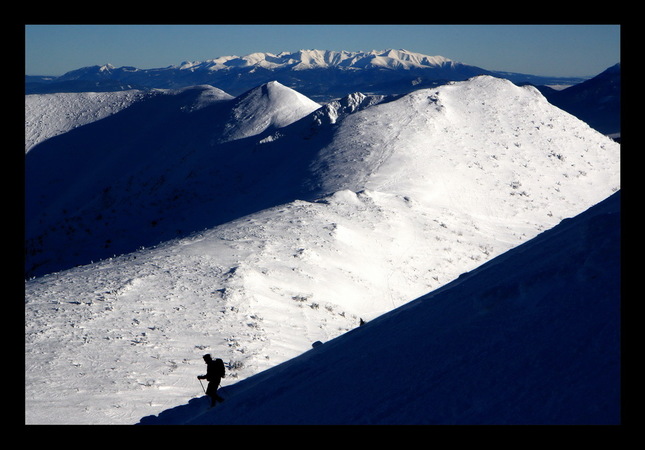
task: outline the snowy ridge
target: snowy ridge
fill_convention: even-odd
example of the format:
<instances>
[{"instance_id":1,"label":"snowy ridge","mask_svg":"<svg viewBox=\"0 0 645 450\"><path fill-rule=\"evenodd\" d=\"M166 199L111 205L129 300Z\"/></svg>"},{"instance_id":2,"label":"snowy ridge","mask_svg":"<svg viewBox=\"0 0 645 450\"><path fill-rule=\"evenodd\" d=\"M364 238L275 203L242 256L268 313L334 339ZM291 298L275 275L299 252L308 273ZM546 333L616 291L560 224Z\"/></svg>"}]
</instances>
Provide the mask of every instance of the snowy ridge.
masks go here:
<instances>
[{"instance_id":1,"label":"snowy ridge","mask_svg":"<svg viewBox=\"0 0 645 450\"><path fill-rule=\"evenodd\" d=\"M126 108L135 102L149 95L141 91L123 91L111 93L98 93L94 92L33 95L25 95L25 152L29 151L33 146L50 138L64 133L72 129L104 118Z\"/></svg>"},{"instance_id":2,"label":"snowy ridge","mask_svg":"<svg viewBox=\"0 0 645 450\"><path fill-rule=\"evenodd\" d=\"M276 159L289 158L289 149L259 154L241 140L287 125L321 106L283 86L273 83L233 98L212 87L204 86L158 92L122 111L46 142L27 153L26 226L28 254L27 271L31 274L44 273L127 252L206 227L273 201L274 195L294 195L266 189L269 199L264 199L264 182L274 183ZM214 208L211 213L204 212L207 207ZM247 193L242 200L241 191Z\"/></svg>"},{"instance_id":3,"label":"snowy ridge","mask_svg":"<svg viewBox=\"0 0 645 450\"><path fill-rule=\"evenodd\" d=\"M370 320L437 288L608 197L620 188L620 146L549 103L535 90L490 77L483 77L417 92L397 99L358 94L311 111L317 106L278 84L265 85L236 98L209 97L205 87L158 94L108 117L47 141L27 152L28 202L49 196L48 209L28 217L28 234L41 264L79 252L91 259L84 265L26 281L26 419L28 423L133 423L202 395L195 376L202 371L201 354L209 352L223 358L230 371L223 385L230 386L303 353L316 341L326 342L357 326L360 318ZM238 115L241 137L232 139L236 112L256 112ZM117 246L127 244L132 248L118 257ZM304 107L295 118L286 113ZM53 244L64 242L57 254ZM280 113L277 104L290 105Z\"/></svg>"},{"instance_id":4,"label":"snowy ridge","mask_svg":"<svg viewBox=\"0 0 645 450\"><path fill-rule=\"evenodd\" d=\"M559 220L567 215L560 207L568 203L563 192L586 185L604 184L611 178L615 186L589 201L593 204L618 188L619 159L618 146L602 135L592 132L587 125L549 104L535 88L516 86L508 81L484 76L434 89L420 90L395 101L383 102L348 116L337 130L334 141L320 151L311 165L313 174L310 183L317 186L317 193L324 195L346 189L356 192L365 189L402 195L421 203L490 218L500 213L509 197L515 197L515 207L534 211L541 215L550 213ZM496 211L489 210L492 204L501 205Z\"/></svg>"},{"instance_id":5,"label":"snowy ridge","mask_svg":"<svg viewBox=\"0 0 645 450\"><path fill-rule=\"evenodd\" d=\"M48 139L65 133L75 128L100 120L117 113L137 103L163 93L172 94L180 93L183 89L176 90L156 90L146 91L134 90L111 92L89 92L45 94L34 94L25 96L25 151L27 152L36 145ZM196 102L189 107L193 110L202 108L214 102L227 99L232 99L233 97L219 89L209 86L191 87L190 89L202 88Z\"/></svg>"},{"instance_id":6,"label":"snowy ridge","mask_svg":"<svg viewBox=\"0 0 645 450\"><path fill-rule=\"evenodd\" d=\"M322 50L302 50L295 52L283 52L276 54L261 52L251 54L244 56L224 56L214 59L201 62L184 62L177 67L182 70L190 70L207 69L213 71L254 66L272 70L282 68L290 68L294 70L304 70L318 68L340 67L349 69L375 67L391 69L432 68L456 63L442 56L429 56L404 50L389 50L358 52Z\"/></svg>"},{"instance_id":7,"label":"snowy ridge","mask_svg":"<svg viewBox=\"0 0 645 450\"><path fill-rule=\"evenodd\" d=\"M139 424L322 424L359 425L373 424L480 425L617 425L621 423L620 302L620 194L615 194L599 204L472 271L440 289L411 302L327 343L320 345L287 362L221 390L226 401L209 410L206 397L196 398L156 415L142 418Z\"/></svg>"}]
</instances>

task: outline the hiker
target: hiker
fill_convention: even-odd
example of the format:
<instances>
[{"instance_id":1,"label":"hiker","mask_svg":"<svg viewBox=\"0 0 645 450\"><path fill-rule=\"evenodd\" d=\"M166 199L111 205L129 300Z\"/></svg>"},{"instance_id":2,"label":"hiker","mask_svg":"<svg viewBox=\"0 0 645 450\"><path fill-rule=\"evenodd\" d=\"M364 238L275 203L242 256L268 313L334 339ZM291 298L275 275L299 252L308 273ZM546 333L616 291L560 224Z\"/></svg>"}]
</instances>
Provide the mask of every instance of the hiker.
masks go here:
<instances>
[{"instance_id":1,"label":"hiker","mask_svg":"<svg viewBox=\"0 0 645 450\"><path fill-rule=\"evenodd\" d=\"M197 378L201 380L205 379L209 382L205 393L211 398L211 407L216 405L216 401L222 402L225 400L216 393L221 380L225 375L225 370L223 362L221 359L212 359L210 354L207 354L202 357L207 365L207 371L206 375L199 375Z\"/></svg>"}]
</instances>

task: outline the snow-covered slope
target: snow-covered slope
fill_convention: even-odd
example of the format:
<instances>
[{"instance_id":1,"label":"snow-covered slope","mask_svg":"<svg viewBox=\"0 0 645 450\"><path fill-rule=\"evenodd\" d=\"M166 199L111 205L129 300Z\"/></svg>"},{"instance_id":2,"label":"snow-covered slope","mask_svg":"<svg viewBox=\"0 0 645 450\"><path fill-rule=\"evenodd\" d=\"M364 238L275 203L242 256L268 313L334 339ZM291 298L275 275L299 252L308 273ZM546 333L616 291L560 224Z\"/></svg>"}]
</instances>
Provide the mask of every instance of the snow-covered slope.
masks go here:
<instances>
[{"instance_id":1,"label":"snow-covered slope","mask_svg":"<svg viewBox=\"0 0 645 450\"><path fill-rule=\"evenodd\" d=\"M445 66L452 66L460 64L442 56L429 56L402 49L375 50L366 52L333 51L312 49L295 52L283 52L276 54L264 52L259 52L244 56L225 56L201 62L184 62L177 68L192 71L206 69L212 71L243 67L260 67L273 70L287 68L295 70L303 70L334 67L351 68L356 68L360 69L374 67L390 69L433 68Z\"/></svg>"},{"instance_id":2,"label":"snow-covered slope","mask_svg":"<svg viewBox=\"0 0 645 450\"><path fill-rule=\"evenodd\" d=\"M48 156L44 169L65 160L60 153L72 142L83 152L106 159L98 172L93 164L82 165L68 181L64 196L54 196L47 169L34 178L34 198L50 194L67 213L56 226L54 242L71 234L60 255L93 250L87 242L139 242L141 233L158 238L172 236L159 245L26 281L26 406L28 423L134 423L141 417L165 410L202 393L195 376L202 372L201 354L208 352L222 357L230 367L225 386L297 356L317 341L327 341L357 326L360 318L370 320L444 284L609 196L620 187L620 146L547 102L534 88L520 88L504 80L482 77L393 99L357 95L318 109L285 127L269 127L255 136L219 143L238 99L217 101L198 109L191 107L195 89L178 96L158 96L159 103L121 113L34 148L28 155ZM115 135L115 129L129 131L128 141L96 139ZM267 116L276 112L263 101L250 103ZM143 126L156 120L160 124L148 130ZM51 206L43 221L57 213ZM146 112L146 122L132 121Z\"/></svg>"},{"instance_id":3,"label":"snow-covered slope","mask_svg":"<svg viewBox=\"0 0 645 450\"><path fill-rule=\"evenodd\" d=\"M314 111L322 106L293 90L286 88L279 83L272 81L248 92L237 100L231 111L231 120L226 124L221 141L226 142L260 134L269 128L281 128L287 126Z\"/></svg>"},{"instance_id":4,"label":"snow-covered slope","mask_svg":"<svg viewBox=\"0 0 645 450\"><path fill-rule=\"evenodd\" d=\"M616 425L621 423L620 276L620 195L616 195L493 260L443 288L422 297L276 367L220 390L225 401L210 409L206 396L141 419L140 424L432 424Z\"/></svg>"},{"instance_id":5,"label":"snow-covered slope","mask_svg":"<svg viewBox=\"0 0 645 450\"><path fill-rule=\"evenodd\" d=\"M539 89L550 103L574 115L602 133L620 138L621 114L621 67L618 63L592 78L583 82L562 90L554 89L544 86Z\"/></svg>"},{"instance_id":6,"label":"snow-covered slope","mask_svg":"<svg viewBox=\"0 0 645 450\"><path fill-rule=\"evenodd\" d=\"M77 93L30 95L25 95L25 151L29 151L33 146L50 138L64 133L74 128L99 120L124 109L148 95L143 91L122 91L110 93L91 92Z\"/></svg>"},{"instance_id":7,"label":"snow-covered slope","mask_svg":"<svg viewBox=\"0 0 645 450\"><path fill-rule=\"evenodd\" d=\"M290 149L258 155L257 149L243 139L287 125L321 106L277 83L270 83L235 98L207 85L174 91L160 91L103 120L94 122L47 141L29 151L26 156L26 228L27 252L26 273L36 275L131 251L210 226L259 208L257 204L265 205L264 190L270 198L277 194L258 184L274 176L275 161L289 157Z\"/></svg>"},{"instance_id":8,"label":"snow-covered slope","mask_svg":"<svg viewBox=\"0 0 645 450\"><path fill-rule=\"evenodd\" d=\"M338 128L332 142L321 150L312 164L313 172L311 183L320 186L320 192L327 194L343 189L360 190L369 189L406 195L425 204L467 211L471 214L491 216L502 212L506 203L516 208L562 217L563 211L555 211L567 202L565 193L572 187L581 195L587 185L599 184L616 188L618 179L619 146L593 131L585 124L549 104L537 90L531 87L517 87L509 81L483 76L467 81L412 93L396 101L384 103L348 116ZM496 211L488 211L492 204L497 204ZM605 192L591 201L602 199Z\"/></svg>"}]
</instances>

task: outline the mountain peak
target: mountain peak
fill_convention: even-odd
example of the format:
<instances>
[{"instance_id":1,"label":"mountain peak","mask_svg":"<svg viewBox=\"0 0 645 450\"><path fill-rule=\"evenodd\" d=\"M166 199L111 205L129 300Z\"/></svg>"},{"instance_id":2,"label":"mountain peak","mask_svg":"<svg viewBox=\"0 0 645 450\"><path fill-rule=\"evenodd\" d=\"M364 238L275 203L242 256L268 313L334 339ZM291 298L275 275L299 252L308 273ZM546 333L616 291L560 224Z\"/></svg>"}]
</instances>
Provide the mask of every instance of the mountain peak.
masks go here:
<instances>
[{"instance_id":1,"label":"mountain peak","mask_svg":"<svg viewBox=\"0 0 645 450\"><path fill-rule=\"evenodd\" d=\"M231 127L227 127L222 141L227 141L258 134L269 128L278 128L286 126L317 110L321 105L296 91L283 85L277 81L271 81L250 90L236 98L235 105L232 110L232 118Z\"/></svg>"},{"instance_id":2,"label":"mountain peak","mask_svg":"<svg viewBox=\"0 0 645 450\"><path fill-rule=\"evenodd\" d=\"M303 104L316 109L320 107L320 105L297 91L286 86L275 80L271 80L257 87L250 90L238 98L243 102L248 102L251 97L253 101L257 101L261 99L266 102L269 102L275 105L283 103L288 103Z\"/></svg>"},{"instance_id":3,"label":"mountain peak","mask_svg":"<svg viewBox=\"0 0 645 450\"><path fill-rule=\"evenodd\" d=\"M439 55L435 56L430 56L413 52L403 49L398 50L390 49L380 52L374 51L370 53L378 57L395 61L407 68L410 67L430 67L441 66L447 63L453 63L454 61Z\"/></svg>"},{"instance_id":4,"label":"mountain peak","mask_svg":"<svg viewBox=\"0 0 645 450\"><path fill-rule=\"evenodd\" d=\"M392 69L400 69L440 67L447 63L454 63L450 59L440 56L430 56L401 49L372 50L368 52L360 51L356 52L309 49L302 49L295 52L281 52L277 54L265 52L258 52L242 56L224 56L202 62L182 63L178 68L195 70L198 66L210 70L223 70L242 67L259 67L267 69L290 68L297 70L337 67L344 68L365 68L374 67Z\"/></svg>"}]
</instances>

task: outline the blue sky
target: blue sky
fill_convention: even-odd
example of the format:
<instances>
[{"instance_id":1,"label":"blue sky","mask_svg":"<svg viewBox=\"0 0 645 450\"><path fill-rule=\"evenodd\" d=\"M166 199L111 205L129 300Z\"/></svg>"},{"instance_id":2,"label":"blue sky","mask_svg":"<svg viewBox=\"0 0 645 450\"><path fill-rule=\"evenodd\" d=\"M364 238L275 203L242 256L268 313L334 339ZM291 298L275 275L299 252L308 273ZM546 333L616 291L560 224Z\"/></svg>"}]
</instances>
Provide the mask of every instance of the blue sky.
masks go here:
<instances>
[{"instance_id":1,"label":"blue sky","mask_svg":"<svg viewBox=\"0 0 645 450\"><path fill-rule=\"evenodd\" d=\"M620 25L313 25L47 25L25 25L25 72L29 75L58 75L82 67L94 65L134 66L141 69L156 68L179 64L184 61L202 61L228 55L242 56L255 52L276 52L306 49L362 51L390 49L403 49L433 56L440 55L456 61L488 69L551 76L593 76L620 61Z\"/></svg>"}]
</instances>

